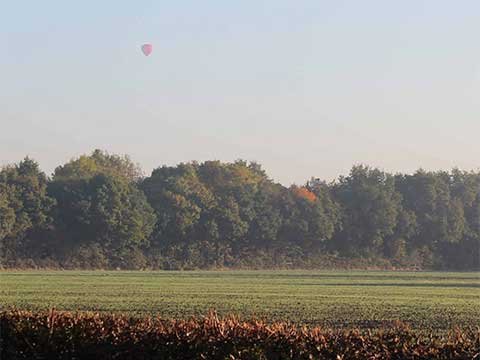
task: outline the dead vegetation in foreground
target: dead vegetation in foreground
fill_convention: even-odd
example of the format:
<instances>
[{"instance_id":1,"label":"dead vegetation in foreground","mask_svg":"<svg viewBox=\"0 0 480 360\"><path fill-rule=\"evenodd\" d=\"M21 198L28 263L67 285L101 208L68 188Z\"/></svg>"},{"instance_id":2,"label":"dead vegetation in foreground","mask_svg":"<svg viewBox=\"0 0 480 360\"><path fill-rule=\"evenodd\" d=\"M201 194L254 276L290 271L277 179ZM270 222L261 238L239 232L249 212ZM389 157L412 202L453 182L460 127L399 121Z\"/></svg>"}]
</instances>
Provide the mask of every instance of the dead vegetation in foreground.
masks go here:
<instances>
[{"instance_id":1,"label":"dead vegetation in foreground","mask_svg":"<svg viewBox=\"0 0 480 360\"><path fill-rule=\"evenodd\" d=\"M389 328L365 331L355 329L345 330L325 329L318 327L306 327L284 322L269 323L259 320L243 320L235 316L219 317L212 311L207 316L186 320L164 319L151 317L137 318L125 315L60 312L53 310L49 312L35 312L11 310L0 312L0 329L1 333L0 356L1 360L16 359L218 359L410 359L480 359L480 329L453 330L441 335L413 330L400 322Z\"/></svg>"}]
</instances>

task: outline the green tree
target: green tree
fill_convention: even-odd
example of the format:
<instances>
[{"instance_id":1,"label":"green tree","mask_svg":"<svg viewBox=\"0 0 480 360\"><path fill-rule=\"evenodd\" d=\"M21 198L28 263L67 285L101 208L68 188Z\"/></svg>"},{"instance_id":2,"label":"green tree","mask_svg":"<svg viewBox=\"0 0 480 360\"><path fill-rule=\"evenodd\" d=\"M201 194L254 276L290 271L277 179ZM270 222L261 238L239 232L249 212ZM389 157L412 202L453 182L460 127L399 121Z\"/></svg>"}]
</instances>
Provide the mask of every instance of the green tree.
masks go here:
<instances>
[{"instance_id":1,"label":"green tree","mask_svg":"<svg viewBox=\"0 0 480 360\"><path fill-rule=\"evenodd\" d=\"M380 254L384 247L384 242L394 235L399 217L402 212L401 195L396 191L394 177L380 170L360 165L353 167L348 177L340 177L339 181L333 185L334 198L342 206L342 230L337 233L334 239L334 246L344 254L353 255L365 255Z\"/></svg>"},{"instance_id":2,"label":"green tree","mask_svg":"<svg viewBox=\"0 0 480 360\"><path fill-rule=\"evenodd\" d=\"M454 243L459 242L463 235L465 228L465 221L463 205L461 199L451 194L450 187L451 176L446 172L440 172L436 173L420 170L412 175L397 176L397 189L401 192L404 202L405 207L415 213L418 224L418 233L414 240L416 246L426 245L434 248L438 243Z\"/></svg>"},{"instance_id":3,"label":"green tree","mask_svg":"<svg viewBox=\"0 0 480 360\"><path fill-rule=\"evenodd\" d=\"M42 246L39 242L39 233L51 226L51 212L55 203L53 199L47 195L47 179L44 173L40 171L38 164L27 157L19 163L11 166L4 167L0 172L0 237L3 262L14 263L18 259L32 256Z\"/></svg>"},{"instance_id":4,"label":"green tree","mask_svg":"<svg viewBox=\"0 0 480 360\"><path fill-rule=\"evenodd\" d=\"M0 183L0 244L4 245L3 244L3 240L8 236L12 234L15 224L16 217L15 212L10 200L10 187L4 183Z\"/></svg>"},{"instance_id":5,"label":"green tree","mask_svg":"<svg viewBox=\"0 0 480 360\"><path fill-rule=\"evenodd\" d=\"M327 241L331 239L338 224L339 216L339 209L337 205L320 182L311 182L305 187L301 187L293 186L283 191L280 205L282 220L282 227L280 233L280 242L292 246L299 246L305 250L320 249L324 248Z\"/></svg>"},{"instance_id":6,"label":"green tree","mask_svg":"<svg viewBox=\"0 0 480 360\"><path fill-rule=\"evenodd\" d=\"M148 203L143 193L133 184L127 182L123 179L105 175L96 175L88 179L80 179L56 180L51 183L49 189L50 194L57 200L56 223L57 230L63 243L66 247L65 251L74 251L85 245L100 246L110 261L110 266L128 267L127 257L137 249L149 246L149 237L153 230L156 220L154 212Z\"/></svg>"},{"instance_id":7,"label":"green tree","mask_svg":"<svg viewBox=\"0 0 480 360\"><path fill-rule=\"evenodd\" d=\"M225 164L218 161L208 161L201 164L196 163L182 164L176 167L162 167L153 171L152 175L143 181L142 187L159 220L154 238L156 244L164 248L171 248L176 246L181 260L186 262L189 252L185 248L199 247L210 250L203 253L205 263L227 265L235 258L241 256L243 250L275 236L279 224L269 227L266 221L270 219L278 224L278 214L273 211L267 198L261 196L262 189L270 186L271 182L258 164L241 161Z\"/></svg>"},{"instance_id":8,"label":"green tree","mask_svg":"<svg viewBox=\"0 0 480 360\"><path fill-rule=\"evenodd\" d=\"M130 182L138 182L143 176L141 168L136 164L126 155L122 156L108 153L98 149L93 151L90 155L84 155L72 160L65 164L56 168L54 174L54 180L78 179L85 178L90 178L96 175L100 174L123 178Z\"/></svg>"}]
</instances>

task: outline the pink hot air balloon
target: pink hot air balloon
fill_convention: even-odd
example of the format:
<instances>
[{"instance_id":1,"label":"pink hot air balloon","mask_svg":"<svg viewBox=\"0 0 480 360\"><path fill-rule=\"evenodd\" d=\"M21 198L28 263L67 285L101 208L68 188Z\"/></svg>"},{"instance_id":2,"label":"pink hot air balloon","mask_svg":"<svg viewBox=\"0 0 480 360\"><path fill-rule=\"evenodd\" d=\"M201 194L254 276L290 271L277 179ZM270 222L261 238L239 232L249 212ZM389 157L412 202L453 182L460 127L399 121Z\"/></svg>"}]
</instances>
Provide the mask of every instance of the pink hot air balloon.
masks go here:
<instances>
[{"instance_id":1,"label":"pink hot air balloon","mask_svg":"<svg viewBox=\"0 0 480 360\"><path fill-rule=\"evenodd\" d=\"M141 48L142 51L145 56L149 56L152 52L153 48L152 44L147 43L142 45Z\"/></svg>"}]
</instances>

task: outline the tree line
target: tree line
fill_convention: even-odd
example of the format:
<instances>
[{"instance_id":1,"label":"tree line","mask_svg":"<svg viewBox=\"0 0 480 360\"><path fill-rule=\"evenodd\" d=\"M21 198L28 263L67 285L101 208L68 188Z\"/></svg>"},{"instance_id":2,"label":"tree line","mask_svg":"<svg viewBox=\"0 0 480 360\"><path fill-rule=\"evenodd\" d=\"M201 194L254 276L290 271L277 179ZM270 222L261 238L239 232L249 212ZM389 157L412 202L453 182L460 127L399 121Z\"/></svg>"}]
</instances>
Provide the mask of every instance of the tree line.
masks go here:
<instances>
[{"instance_id":1,"label":"tree line","mask_svg":"<svg viewBox=\"0 0 480 360\"><path fill-rule=\"evenodd\" d=\"M34 160L28 158L0 169L0 266L4 268L44 267L57 268L188 269L222 267L268 268L285 267L379 266L427 269L456 269L471 270L480 268L480 173L457 170L435 172L419 170L412 174L393 174L363 165L355 165L347 176L341 176L330 184L315 177L300 186L286 187L271 180L258 163L238 160L232 163L213 161L182 163L176 166L159 166L147 177L143 176L141 169L127 157L96 150L57 167L51 177L47 177Z\"/></svg>"}]
</instances>

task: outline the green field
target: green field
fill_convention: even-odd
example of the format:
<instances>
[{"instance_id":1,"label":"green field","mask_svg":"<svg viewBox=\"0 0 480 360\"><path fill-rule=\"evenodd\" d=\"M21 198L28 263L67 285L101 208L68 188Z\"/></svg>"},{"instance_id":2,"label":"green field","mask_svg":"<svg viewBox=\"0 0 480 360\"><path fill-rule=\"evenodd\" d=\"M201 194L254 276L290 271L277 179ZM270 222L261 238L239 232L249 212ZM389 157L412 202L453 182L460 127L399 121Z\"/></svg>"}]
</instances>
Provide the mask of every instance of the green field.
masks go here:
<instances>
[{"instance_id":1,"label":"green field","mask_svg":"<svg viewBox=\"0 0 480 360\"><path fill-rule=\"evenodd\" d=\"M347 326L374 327L400 319L416 328L448 329L457 326L478 326L480 322L480 277L478 273L447 273L439 272L417 273L372 271L366 272L266 271L128 272L82 271L8 271L0 273L0 302L2 309L13 307L32 310L55 308L59 310L81 311L90 310L142 314L149 313L167 317L182 318L202 314L213 308L222 314L233 313L248 317L255 316L275 320L290 320L299 323L327 325L336 327Z\"/></svg>"}]
</instances>

